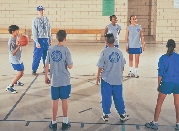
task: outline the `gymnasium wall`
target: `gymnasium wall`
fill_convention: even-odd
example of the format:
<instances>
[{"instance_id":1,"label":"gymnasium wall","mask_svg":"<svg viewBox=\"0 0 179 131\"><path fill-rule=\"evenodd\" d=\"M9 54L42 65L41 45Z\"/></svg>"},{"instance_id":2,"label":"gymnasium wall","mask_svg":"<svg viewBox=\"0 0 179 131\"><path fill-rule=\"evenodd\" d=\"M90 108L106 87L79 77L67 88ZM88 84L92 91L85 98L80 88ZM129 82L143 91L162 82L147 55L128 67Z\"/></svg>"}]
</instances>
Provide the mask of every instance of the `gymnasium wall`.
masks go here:
<instances>
[{"instance_id":1,"label":"gymnasium wall","mask_svg":"<svg viewBox=\"0 0 179 131\"><path fill-rule=\"evenodd\" d=\"M45 14L49 17L51 24L52 28L80 29L104 29L106 25L110 23L108 16L102 16L102 0L25 0L21 1L11 0L0 0L0 28L5 28L12 24L17 24L22 28L31 29L31 25L32 21L37 15L36 7L40 5L45 6ZM144 28L144 33L148 32L147 25L151 26L151 33L156 41L162 41L166 42L170 38L172 38L179 42L179 19L178 15L179 13L179 9L174 9L173 0L152 0L152 3L147 3L148 0L140 0L141 2L137 2L139 6L143 9L137 9L137 11L146 15L148 14L145 12L150 12L152 16L142 16L138 21ZM124 41L126 26L130 23L127 23L128 19L128 0L115 0L115 13L118 17L119 23L122 27L120 36L120 40ZM74 35L68 34L68 39L89 40L95 40L95 35ZM0 38L4 38L9 37L9 35L0 35ZM147 5L152 5L151 9L148 8ZM140 4L145 4L146 9ZM144 23L143 22L145 18L148 22ZM149 19L151 19L151 23L149 24ZM137 0L133 0L134 2Z\"/></svg>"},{"instance_id":2,"label":"gymnasium wall","mask_svg":"<svg viewBox=\"0 0 179 131\"><path fill-rule=\"evenodd\" d=\"M40 5L44 6L45 8L45 14L50 20L52 28L78 29L104 29L106 25L110 23L109 18L109 16L102 16L102 0L24 0L20 1L14 0L0 0L0 28L5 28L12 24L16 24L22 28L24 28L31 29L31 25L32 21L37 15L36 7ZM127 22L127 10L128 6L127 0L115 0L115 13L118 17L118 22L122 27L120 38L122 40L124 40L125 30L127 25L126 20ZM68 34L68 39L92 40L95 40L95 35L79 35L73 34L75 35ZM6 36L1 36L1 38ZM100 35L99 38L100 40Z\"/></svg>"},{"instance_id":3,"label":"gymnasium wall","mask_svg":"<svg viewBox=\"0 0 179 131\"><path fill-rule=\"evenodd\" d=\"M174 8L174 0L157 0L157 11L156 34L156 41L161 41L165 42L169 39L171 38L178 42L179 42L179 8L175 9Z\"/></svg>"}]
</instances>

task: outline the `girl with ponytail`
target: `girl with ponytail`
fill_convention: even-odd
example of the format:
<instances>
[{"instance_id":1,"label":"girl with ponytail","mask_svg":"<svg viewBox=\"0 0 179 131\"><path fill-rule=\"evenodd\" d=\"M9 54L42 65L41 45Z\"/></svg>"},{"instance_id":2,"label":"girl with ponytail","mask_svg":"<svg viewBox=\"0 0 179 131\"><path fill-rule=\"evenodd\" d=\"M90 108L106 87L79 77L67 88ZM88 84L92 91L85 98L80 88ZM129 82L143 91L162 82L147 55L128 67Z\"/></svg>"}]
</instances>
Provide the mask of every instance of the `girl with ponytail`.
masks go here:
<instances>
[{"instance_id":1,"label":"girl with ponytail","mask_svg":"<svg viewBox=\"0 0 179 131\"><path fill-rule=\"evenodd\" d=\"M158 129L158 125L157 123L159 115L161 111L161 107L165 98L167 94L169 94L173 93L174 98L174 102L176 113L176 125L175 129L178 130L179 130L179 54L177 54L174 50L176 46L175 40L169 39L166 46L168 49L167 48L167 53L161 56L158 63L158 85L157 89L159 93L158 95L157 104L155 109L154 120L150 122L145 124L145 125L147 128Z\"/></svg>"}]
</instances>

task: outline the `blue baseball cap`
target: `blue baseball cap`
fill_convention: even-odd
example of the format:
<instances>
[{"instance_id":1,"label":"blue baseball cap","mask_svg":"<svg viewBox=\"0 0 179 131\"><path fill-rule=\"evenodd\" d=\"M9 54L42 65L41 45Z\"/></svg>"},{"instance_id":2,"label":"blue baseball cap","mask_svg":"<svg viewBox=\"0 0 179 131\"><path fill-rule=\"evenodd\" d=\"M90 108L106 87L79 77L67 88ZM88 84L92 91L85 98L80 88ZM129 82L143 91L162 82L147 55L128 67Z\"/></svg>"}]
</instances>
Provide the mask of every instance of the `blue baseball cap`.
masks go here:
<instances>
[{"instance_id":1,"label":"blue baseball cap","mask_svg":"<svg viewBox=\"0 0 179 131\"><path fill-rule=\"evenodd\" d=\"M42 6L38 6L37 9L37 11L44 10L44 7Z\"/></svg>"}]
</instances>

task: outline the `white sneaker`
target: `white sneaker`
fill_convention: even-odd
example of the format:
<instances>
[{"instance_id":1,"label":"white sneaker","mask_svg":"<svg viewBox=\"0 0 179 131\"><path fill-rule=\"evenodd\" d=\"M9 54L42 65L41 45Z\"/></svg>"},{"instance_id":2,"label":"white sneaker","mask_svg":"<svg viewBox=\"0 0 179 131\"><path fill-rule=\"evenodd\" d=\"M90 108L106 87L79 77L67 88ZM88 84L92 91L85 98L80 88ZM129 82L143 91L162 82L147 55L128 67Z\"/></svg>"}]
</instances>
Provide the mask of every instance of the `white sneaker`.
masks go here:
<instances>
[{"instance_id":1,"label":"white sneaker","mask_svg":"<svg viewBox=\"0 0 179 131\"><path fill-rule=\"evenodd\" d=\"M135 77L135 78L139 78L139 76L136 72Z\"/></svg>"},{"instance_id":2,"label":"white sneaker","mask_svg":"<svg viewBox=\"0 0 179 131\"><path fill-rule=\"evenodd\" d=\"M109 120L109 116L107 115L102 116L100 117L104 120L103 121L107 122Z\"/></svg>"},{"instance_id":3,"label":"white sneaker","mask_svg":"<svg viewBox=\"0 0 179 131\"><path fill-rule=\"evenodd\" d=\"M8 85L6 88L6 91L8 91L14 94L18 92L13 88L13 87Z\"/></svg>"},{"instance_id":4,"label":"white sneaker","mask_svg":"<svg viewBox=\"0 0 179 131\"><path fill-rule=\"evenodd\" d=\"M120 119L121 121L125 121L129 120L129 115L128 115L125 113L120 115Z\"/></svg>"},{"instance_id":5,"label":"white sneaker","mask_svg":"<svg viewBox=\"0 0 179 131\"><path fill-rule=\"evenodd\" d=\"M131 72L130 71L127 77L134 77L135 75Z\"/></svg>"}]
</instances>

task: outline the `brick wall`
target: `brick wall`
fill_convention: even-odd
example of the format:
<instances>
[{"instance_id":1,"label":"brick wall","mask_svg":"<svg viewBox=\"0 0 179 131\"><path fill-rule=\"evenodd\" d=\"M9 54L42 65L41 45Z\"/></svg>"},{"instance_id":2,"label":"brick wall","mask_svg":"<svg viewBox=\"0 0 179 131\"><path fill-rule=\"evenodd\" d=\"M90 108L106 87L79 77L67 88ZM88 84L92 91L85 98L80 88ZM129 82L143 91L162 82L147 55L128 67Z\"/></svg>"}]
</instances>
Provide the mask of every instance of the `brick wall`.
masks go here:
<instances>
[{"instance_id":1,"label":"brick wall","mask_svg":"<svg viewBox=\"0 0 179 131\"><path fill-rule=\"evenodd\" d=\"M154 38L155 40L156 38L156 29L157 15L157 0L152 0L152 9L151 22L152 20L151 24L152 30L151 31Z\"/></svg>"},{"instance_id":2,"label":"brick wall","mask_svg":"<svg viewBox=\"0 0 179 131\"><path fill-rule=\"evenodd\" d=\"M179 16L179 9L174 9L174 0L157 0L157 15L156 32L156 41L161 41L165 42L169 39L171 38L178 42L179 42L179 19L178 14Z\"/></svg>"},{"instance_id":3,"label":"brick wall","mask_svg":"<svg viewBox=\"0 0 179 131\"><path fill-rule=\"evenodd\" d=\"M136 15L137 17L137 23L141 25L143 29L143 34L146 35L151 35L154 33L151 30L152 26L151 28L151 9L152 7L151 0L129 0L128 9L128 19L129 21L129 17L132 15Z\"/></svg>"},{"instance_id":4,"label":"brick wall","mask_svg":"<svg viewBox=\"0 0 179 131\"><path fill-rule=\"evenodd\" d=\"M16 24L22 28L26 28L30 30L32 21L37 15L36 7L40 5L44 6L45 8L45 14L50 20L52 28L56 28L77 29L104 29L106 25L110 23L109 18L108 16L102 16L102 0L25 0L21 1L11 0L0 0L0 22L1 20L0 28L4 28L7 27L12 24ZM127 0L116 0L115 3L115 13L118 17L119 22L118 22L122 27L120 38L122 40L124 40L125 34L125 29L127 25L126 20L127 22ZM68 34L68 39L92 40L95 40L95 35L72 35ZM6 36L1 36L1 38Z\"/></svg>"}]
</instances>

